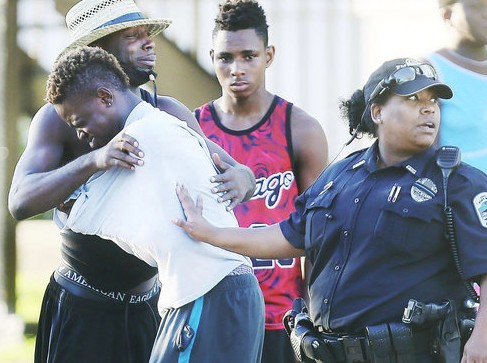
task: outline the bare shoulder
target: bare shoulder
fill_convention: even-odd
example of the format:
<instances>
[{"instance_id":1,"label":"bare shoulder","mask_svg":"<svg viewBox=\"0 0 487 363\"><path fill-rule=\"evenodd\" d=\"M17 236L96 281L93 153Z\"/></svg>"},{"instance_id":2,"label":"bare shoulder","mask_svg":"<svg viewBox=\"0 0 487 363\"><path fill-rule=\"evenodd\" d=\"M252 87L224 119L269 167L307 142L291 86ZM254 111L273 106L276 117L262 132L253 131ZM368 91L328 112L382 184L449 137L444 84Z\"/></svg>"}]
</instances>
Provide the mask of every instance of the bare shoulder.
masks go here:
<instances>
[{"instance_id":1,"label":"bare shoulder","mask_svg":"<svg viewBox=\"0 0 487 363\"><path fill-rule=\"evenodd\" d=\"M43 144L53 142L58 142L63 144L75 139L77 139L75 130L65 123L58 115L53 105L51 104L44 104L33 117L29 131L29 142L38 142Z\"/></svg>"},{"instance_id":2,"label":"bare shoulder","mask_svg":"<svg viewBox=\"0 0 487 363\"><path fill-rule=\"evenodd\" d=\"M484 75L487 75L487 65L481 62L477 63L473 62L469 62L464 58L455 54L458 54L453 50L447 48L443 48L433 52L439 55L460 67L471 71L477 73Z\"/></svg>"},{"instance_id":3,"label":"bare shoulder","mask_svg":"<svg viewBox=\"0 0 487 363\"><path fill-rule=\"evenodd\" d=\"M158 96L158 108L179 119L186 122L188 126L197 132L198 134L206 139L206 137L203 132L193 113L181 102L173 97L165 96Z\"/></svg>"},{"instance_id":4,"label":"bare shoulder","mask_svg":"<svg viewBox=\"0 0 487 363\"><path fill-rule=\"evenodd\" d=\"M58 167L63 163L71 160L80 155L89 151L89 145L81 141L77 138L76 131L67 124L60 118L51 104L46 104L40 108L33 118L29 130L28 138L26 147L18 163L17 168L20 173L28 173L48 171Z\"/></svg>"},{"instance_id":5,"label":"bare shoulder","mask_svg":"<svg viewBox=\"0 0 487 363\"><path fill-rule=\"evenodd\" d=\"M291 113L291 132L293 136L293 141L300 141L307 142L310 138L313 140L322 140L326 142L326 138L322 127L320 123L313 117L308 114L303 110L293 105Z\"/></svg>"},{"instance_id":6,"label":"bare shoulder","mask_svg":"<svg viewBox=\"0 0 487 363\"><path fill-rule=\"evenodd\" d=\"M183 103L175 98L168 96L162 96L158 95L158 108L176 117L184 120L188 115L192 113Z\"/></svg>"},{"instance_id":7,"label":"bare shoulder","mask_svg":"<svg viewBox=\"0 0 487 363\"><path fill-rule=\"evenodd\" d=\"M297 176L299 192L302 193L311 185L326 166L328 162L328 146L326 137L322 127L318 121L299 108L293 106L291 114L291 136L297 169Z\"/></svg>"}]
</instances>

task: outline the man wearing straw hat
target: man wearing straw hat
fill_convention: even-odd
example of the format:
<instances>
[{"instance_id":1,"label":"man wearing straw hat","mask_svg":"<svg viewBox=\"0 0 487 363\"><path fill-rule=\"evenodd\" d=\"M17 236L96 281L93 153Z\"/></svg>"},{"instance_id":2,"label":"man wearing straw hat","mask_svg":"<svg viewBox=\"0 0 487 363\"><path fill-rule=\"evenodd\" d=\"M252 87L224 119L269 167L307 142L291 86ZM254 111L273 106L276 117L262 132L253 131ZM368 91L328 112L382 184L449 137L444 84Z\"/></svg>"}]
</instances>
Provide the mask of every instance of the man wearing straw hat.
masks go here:
<instances>
[{"instance_id":1,"label":"man wearing straw hat","mask_svg":"<svg viewBox=\"0 0 487 363\"><path fill-rule=\"evenodd\" d=\"M63 231L61 249L63 261L51 278L44 297L36 342L35 362L147 362L157 329L159 318L155 308L159 292L156 282L157 270L115 246L111 241ZM16 167L9 197L9 209L15 218L24 219L55 207L55 221L62 227L70 208L69 196L94 173L117 166L132 170L143 165L143 146L127 134L121 133L105 144L81 131L76 132L60 119L51 104L46 104L38 111L31 124L27 146ZM184 121L198 133L203 135L191 112L177 100L169 97L153 96L138 87L150 79L155 61L153 37L170 24L169 20L144 18L132 0L82 0L67 13L67 24L74 40L67 48L96 43L109 50L119 59L130 79L130 90L153 105ZM226 172L214 177L214 181L220 183L213 192L227 192L219 200L230 201L229 209L252 194L255 180L248 168L236 163L224 152L205 138L208 148L223 158L215 157L217 165Z\"/></svg>"}]
</instances>

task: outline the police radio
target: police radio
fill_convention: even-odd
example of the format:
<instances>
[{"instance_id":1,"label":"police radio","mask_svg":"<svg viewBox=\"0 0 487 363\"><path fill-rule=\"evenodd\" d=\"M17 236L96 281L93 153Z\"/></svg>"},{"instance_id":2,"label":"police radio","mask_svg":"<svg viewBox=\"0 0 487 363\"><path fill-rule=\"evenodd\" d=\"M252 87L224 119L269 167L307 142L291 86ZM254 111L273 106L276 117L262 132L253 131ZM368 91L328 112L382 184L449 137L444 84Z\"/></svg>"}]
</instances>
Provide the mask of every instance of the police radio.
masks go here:
<instances>
[{"instance_id":1,"label":"police radio","mask_svg":"<svg viewBox=\"0 0 487 363\"><path fill-rule=\"evenodd\" d=\"M444 210L443 210L445 225L445 236L449 242L454 264L470 296L475 302L479 302L479 297L470 282L466 281L463 276L463 271L460 262L456 237L453 212L450 206L448 206L447 195L448 182L450 174L461 164L461 153L458 147L452 146L442 146L438 152L436 161L442 172L443 176L444 204Z\"/></svg>"}]
</instances>

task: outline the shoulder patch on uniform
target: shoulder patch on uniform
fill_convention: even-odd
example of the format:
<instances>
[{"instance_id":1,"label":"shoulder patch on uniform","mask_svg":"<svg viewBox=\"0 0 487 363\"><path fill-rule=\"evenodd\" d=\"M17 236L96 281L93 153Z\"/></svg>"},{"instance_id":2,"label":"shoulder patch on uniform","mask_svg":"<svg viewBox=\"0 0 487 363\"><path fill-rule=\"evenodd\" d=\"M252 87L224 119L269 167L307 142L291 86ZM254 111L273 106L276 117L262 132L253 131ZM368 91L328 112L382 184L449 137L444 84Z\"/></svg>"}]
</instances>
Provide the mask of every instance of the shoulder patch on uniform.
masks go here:
<instances>
[{"instance_id":1,"label":"shoulder patch on uniform","mask_svg":"<svg viewBox=\"0 0 487 363\"><path fill-rule=\"evenodd\" d=\"M487 228L487 192L483 192L478 194L473 198L473 201L474 207L478 217L481 224L484 228Z\"/></svg>"}]
</instances>

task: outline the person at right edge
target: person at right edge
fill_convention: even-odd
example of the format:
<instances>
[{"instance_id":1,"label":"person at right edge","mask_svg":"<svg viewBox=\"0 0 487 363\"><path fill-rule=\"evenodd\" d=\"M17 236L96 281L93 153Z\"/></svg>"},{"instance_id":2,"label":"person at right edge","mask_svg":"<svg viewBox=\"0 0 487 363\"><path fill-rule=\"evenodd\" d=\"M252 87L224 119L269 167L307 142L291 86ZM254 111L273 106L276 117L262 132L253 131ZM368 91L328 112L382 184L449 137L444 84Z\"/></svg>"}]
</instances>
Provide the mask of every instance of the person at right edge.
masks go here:
<instances>
[{"instance_id":1,"label":"person at right edge","mask_svg":"<svg viewBox=\"0 0 487 363\"><path fill-rule=\"evenodd\" d=\"M438 73L439 79L449 84L455 93L455 98L441 102L442 122L439 134L438 145L455 145L461 149L463 160L487 173L487 28L487 0L439 0L441 14L450 31L449 46L438 50L426 56L429 62L434 66Z\"/></svg>"},{"instance_id":2,"label":"person at right edge","mask_svg":"<svg viewBox=\"0 0 487 363\"><path fill-rule=\"evenodd\" d=\"M221 147L238 162L251 168L256 178L257 188L250 200L235 207L234 211L240 226L257 228L279 222L294 210L294 202L298 195L306 190L318 176L327 163L327 142L322 128L316 120L291 103L266 90L265 74L274 59L275 47L268 44L268 27L264 10L256 1L230 0L220 4L213 32L213 48L210 53L216 74L222 89L222 97L195 109L195 115L205 135ZM266 307L266 324L262 363L295 363L291 345L282 323L283 316L292 306L293 299L306 295L305 283L302 277L302 266L299 258L273 260L269 259L252 259L253 269L263 293Z\"/></svg>"},{"instance_id":3,"label":"person at right edge","mask_svg":"<svg viewBox=\"0 0 487 363\"><path fill-rule=\"evenodd\" d=\"M449 86L439 81L432 66L412 59L395 59L385 63L371 75L363 88L356 91L349 100L342 102L342 112L354 137L361 133L370 134L378 140L369 148L358 151L328 167L305 193L299 196L295 204L296 210L282 223L260 228L216 228L201 217L202 207L199 197L196 206L184 186L180 185L176 189L187 219L174 218L172 222L181 227L195 239L255 258L290 258L307 254L313 265L309 282L310 300L310 324L320 348L335 356L337 362L449 362L475 363L487 361L487 282L487 175L462 161L453 172L443 174L446 164L443 155L455 149L435 149L434 143L440 124L439 98L450 99L453 94ZM474 304L467 305L471 287L467 282L476 281L481 285L480 303L471 335L462 335L465 342L463 352L459 322L473 322ZM452 259L452 250L445 236L445 227L452 218L444 218L445 203L452 209L459 255ZM457 269L452 260L459 262L462 272Z\"/></svg>"}]
</instances>

